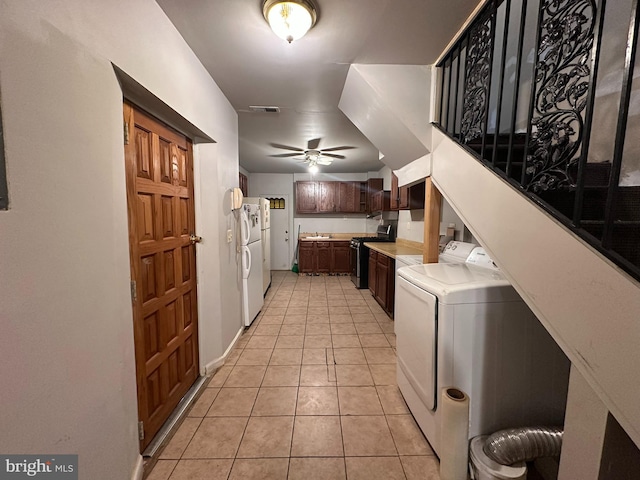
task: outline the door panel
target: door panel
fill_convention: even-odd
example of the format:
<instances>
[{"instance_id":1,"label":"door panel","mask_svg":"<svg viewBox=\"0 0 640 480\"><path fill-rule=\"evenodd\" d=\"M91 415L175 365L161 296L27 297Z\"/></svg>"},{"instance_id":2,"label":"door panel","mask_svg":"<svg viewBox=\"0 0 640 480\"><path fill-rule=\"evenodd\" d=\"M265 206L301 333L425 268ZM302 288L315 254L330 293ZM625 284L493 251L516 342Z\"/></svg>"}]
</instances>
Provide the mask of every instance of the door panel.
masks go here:
<instances>
[{"instance_id":1,"label":"door panel","mask_svg":"<svg viewBox=\"0 0 640 480\"><path fill-rule=\"evenodd\" d=\"M144 439L139 442L141 450L146 447L198 376L197 325L197 298L195 272L195 247L188 238L195 225L193 202L192 148L190 140L125 102L124 109L125 122L131 141L125 147L131 269L131 276L136 286L133 308L139 419L144 425Z\"/></svg>"}]
</instances>

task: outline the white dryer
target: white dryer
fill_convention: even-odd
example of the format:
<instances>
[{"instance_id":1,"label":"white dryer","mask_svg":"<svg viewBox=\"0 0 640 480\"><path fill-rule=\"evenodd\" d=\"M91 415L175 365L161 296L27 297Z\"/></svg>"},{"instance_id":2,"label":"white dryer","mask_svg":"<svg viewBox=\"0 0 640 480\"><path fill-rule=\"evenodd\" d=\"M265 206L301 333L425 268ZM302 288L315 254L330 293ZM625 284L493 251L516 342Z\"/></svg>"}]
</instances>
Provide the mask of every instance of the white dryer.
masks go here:
<instances>
[{"instance_id":1,"label":"white dryer","mask_svg":"<svg viewBox=\"0 0 640 480\"><path fill-rule=\"evenodd\" d=\"M439 404L442 387L455 386L470 396L470 415L469 438L509 427L563 424L570 362L521 298L479 246L465 263L444 263L410 266L397 271L395 302L395 331L397 338L397 378L400 389L413 415L436 453L440 455L441 418Z\"/></svg>"}]
</instances>

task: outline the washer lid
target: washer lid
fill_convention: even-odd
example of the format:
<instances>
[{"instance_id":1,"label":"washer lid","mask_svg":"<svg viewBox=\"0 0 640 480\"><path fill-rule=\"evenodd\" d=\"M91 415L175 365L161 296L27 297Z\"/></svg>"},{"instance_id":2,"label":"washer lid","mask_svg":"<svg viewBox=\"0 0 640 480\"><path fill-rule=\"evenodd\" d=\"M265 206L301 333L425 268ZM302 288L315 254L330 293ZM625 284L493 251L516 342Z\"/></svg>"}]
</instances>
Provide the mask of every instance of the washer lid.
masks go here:
<instances>
[{"instance_id":1,"label":"washer lid","mask_svg":"<svg viewBox=\"0 0 640 480\"><path fill-rule=\"evenodd\" d=\"M423 255L396 255L395 258L397 266L403 264L400 266L415 265L419 265L423 264Z\"/></svg>"},{"instance_id":2,"label":"washer lid","mask_svg":"<svg viewBox=\"0 0 640 480\"><path fill-rule=\"evenodd\" d=\"M439 302L447 304L486 303L521 301L520 297L503 275L499 272L467 264L451 263L438 263L403 267L398 270L398 274L408 281L429 292L439 297Z\"/></svg>"}]
</instances>

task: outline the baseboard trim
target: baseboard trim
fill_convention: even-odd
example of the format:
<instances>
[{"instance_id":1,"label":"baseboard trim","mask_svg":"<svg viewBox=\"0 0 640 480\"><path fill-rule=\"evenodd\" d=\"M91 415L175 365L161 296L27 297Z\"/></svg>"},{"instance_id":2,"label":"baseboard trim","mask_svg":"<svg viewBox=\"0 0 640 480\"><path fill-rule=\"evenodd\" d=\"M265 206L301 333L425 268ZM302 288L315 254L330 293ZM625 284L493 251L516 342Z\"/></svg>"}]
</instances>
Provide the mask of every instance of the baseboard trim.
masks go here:
<instances>
[{"instance_id":1,"label":"baseboard trim","mask_svg":"<svg viewBox=\"0 0 640 480\"><path fill-rule=\"evenodd\" d=\"M135 467L134 468L131 476L131 480L142 480L144 471L144 463L143 458L140 454L138 456Z\"/></svg>"},{"instance_id":2,"label":"baseboard trim","mask_svg":"<svg viewBox=\"0 0 640 480\"><path fill-rule=\"evenodd\" d=\"M229 354L234 347L244 331L244 327L241 327L237 333L233 340L222 356L215 359L209 363L204 366L204 370L203 375L209 375L213 374L217 370L224 365L226 359Z\"/></svg>"}]
</instances>

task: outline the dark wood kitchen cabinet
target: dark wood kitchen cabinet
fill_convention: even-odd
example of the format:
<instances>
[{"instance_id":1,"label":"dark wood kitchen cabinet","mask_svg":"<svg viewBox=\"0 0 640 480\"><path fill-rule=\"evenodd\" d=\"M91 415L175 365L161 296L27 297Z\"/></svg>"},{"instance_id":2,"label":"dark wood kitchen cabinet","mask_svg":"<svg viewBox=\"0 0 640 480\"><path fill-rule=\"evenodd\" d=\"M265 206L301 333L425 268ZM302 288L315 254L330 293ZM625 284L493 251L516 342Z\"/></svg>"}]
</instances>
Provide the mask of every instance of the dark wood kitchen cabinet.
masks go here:
<instances>
[{"instance_id":1,"label":"dark wood kitchen cabinet","mask_svg":"<svg viewBox=\"0 0 640 480\"><path fill-rule=\"evenodd\" d=\"M390 191L377 191L372 197L372 203L371 207L370 212L373 213L381 212L390 210Z\"/></svg>"},{"instance_id":2,"label":"dark wood kitchen cabinet","mask_svg":"<svg viewBox=\"0 0 640 480\"><path fill-rule=\"evenodd\" d=\"M394 211L399 210L399 186L398 177L392 173L391 181L390 202L390 210Z\"/></svg>"},{"instance_id":3,"label":"dark wood kitchen cabinet","mask_svg":"<svg viewBox=\"0 0 640 480\"><path fill-rule=\"evenodd\" d=\"M368 214L375 211L382 211L380 210L374 210L374 196L379 192L383 191L383 178L371 178L367 180L367 204L367 208L366 210Z\"/></svg>"},{"instance_id":4,"label":"dark wood kitchen cabinet","mask_svg":"<svg viewBox=\"0 0 640 480\"><path fill-rule=\"evenodd\" d=\"M324 182L317 182L317 213L332 213L337 211L337 207L338 199L337 199L339 188L339 182L328 181L328 182L322 181Z\"/></svg>"},{"instance_id":5,"label":"dark wood kitchen cabinet","mask_svg":"<svg viewBox=\"0 0 640 480\"><path fill-rule=\"evenodd\" d=\"M331 273L331 242L314 242L316 245L316 273Z\"/></svg>"},{"instance_id":6,"label":"dark wood kitchen cabinet","mask_svg":"<svg viewBox=\"0 0 640 480\"><path fill-rule=\"evenodd\" d=\"M376 298L376 289L377 291L376 285L377 275L376 277L377 259L378 254L376 251L370 250L369 254L368 267L368 287L372 295Z\"/></svg>"},{"instance_id":7,"label":"dark wood kitchen cabinet","mask_svg":"<svg viewBox=\"0 0 640 480\"><path fill-rule=\"evenodd\" d=\"M298 266L300 273L327 273L331 274L346 273L350 273L350 244L349 240L320 241L300 240Z\"/></svg>"},{"instance_id":8,"label":"dark wood kitchen cabinet","mask_svg":"<svg viewBox=\"0 0 640 480\"><path fill-rule=\"evenodd\" d=\"M341 242L336 241L331 243L331 273L351 273L350 260L351 253L350 250L350 241Z\"/></svg>"},{"instance_id":9,"label":"dark wood kitchen cabinet","mask_svg":"<svg viewBox=\"0 0 640 480\"><path fill-rule=\"evenodd\" d=\"M409 210L424 209L425 201L425 180L419 183L411 186L404 186L399 188L398 200L398 209L403 210Z\"/></svg>"},{"instance_id":10,"label":"dark wood kitchen cabinet","mask_svg":"<svg viewBox=\"0 0 640 480\"><path fill-rule=\"evenodd\" d=\"M245 197L248 196L248 177L242 173L240 171L239 176L239 187Z\"/></svg>"},{"instance_id":11,"label":"dark wood kitchen cabinet","mask_svg":"<svg viewBox=\"0 0 640 480\"><path fill-rule=\"evenodd\" d=\"M365 204L361 202L362 182L338 182L338 192L339 204L338 211L342 213L365 213Z\"/></svg>"},{"instance_id":12,"label":"dark wood kitchen cabinet","mask_svg":"<svg viewBox=\"0 0 640 480\"><path fill-rule=\"evenodd\" d=\"M317 182L298 181L300 182L296 182L295 198L296 202L296 213L316 213L318 205Z\"/></svg>"},{"instance_id":13,"label":"dark wood kitchen cabinet","mask_svg":"<svg viewBox=\"0 0 640 480\"><path fill-rule=\"evenodd\" d=\"M306 214L313 213L370 213L371 195L382 190L382 179L369 179L369 181L347 181L343 182L337 181L302 181L296 182L295 193L296 213Z\"/></svg>"},{"instance_id":14,"label":"dark wood kitchen cabinet","mask_svg":"<svg viewBox=\"0 0 640 480\"><path fill-rule=\"evenodd\" d=\"M395 288L395 260L386 255L370 250L369 261L369 288L373 296L380 305L389 315L393 316Z\"/></svg>"},{"instance_id":15,"label":"dark wood kitchen cabinet","mask_svg":"<svg viewBox=\"0 0 640 480\"><path fill-rule=\"evenodd\" d=\"M298 264L299 272L304 273L314 273L315 268L315 242L303 241L299 241L298 260Z\"/></svg>"}]
</instances>

